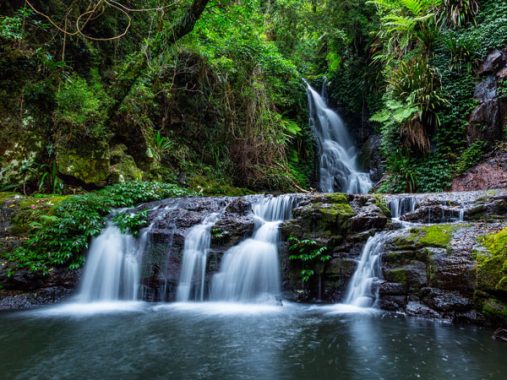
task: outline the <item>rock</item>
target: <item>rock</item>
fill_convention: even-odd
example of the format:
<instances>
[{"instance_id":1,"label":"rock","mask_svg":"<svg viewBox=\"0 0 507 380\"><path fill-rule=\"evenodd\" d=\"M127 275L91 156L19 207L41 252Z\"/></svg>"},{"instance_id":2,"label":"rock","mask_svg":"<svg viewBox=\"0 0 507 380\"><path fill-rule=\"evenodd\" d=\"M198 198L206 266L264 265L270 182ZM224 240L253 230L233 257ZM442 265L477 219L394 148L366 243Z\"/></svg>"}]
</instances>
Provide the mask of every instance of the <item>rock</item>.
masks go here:
<instances>
[{"instance_id":1,"label":"rock","mask_svg":"<svg viewBox=\"0 0 507 380\"><path fill-rule=\"evenodd\" d=\"M362 231L374 229L381 229L385 227L387 223L388 219L387 218L379 207L373 204L370 204L364 207L363 207L350 220L351 227L350 228L352 232Z\"/></svg>"},{"instance_id":2,"label":"rock","mask_svg":"<svg viewBox=\"0 0 507 380\"><path fill-rule=\"evenodd\" d=\"M385 282L381 283L379 289L379 293L382 297L382 295L403 295L407 293L407 289L405 285L401 283Z\"/></svg>"},{"instance_id":3,"label":"rock","mask_svg":"<svg viewBox=\"0 0 507 380\"><path fill-rule=\"evenodd\" d=\"M474 93L474 97L482 102L484 102L495 99L497 95L497 85L495 77L492 75L488 75L483 81L476 85Z\"/></svg>"},{"instance_id":4,"label":"rock","mask_svg":"<svg viewBox=\"0 0 507 380\"><path fill-rule=\"evenodd\" d=\"M126 153L127 148L124 144L120 144L115 146L111 149L110 156L110 165L111 163L109 181L111 183L123 183L127 181L138 181L142 180L143 176L143 172L138 168L135 162L134 158Z\"/></svg>"},{"instance_id":5,"label":"rock","mask_svg":"<svg viewBox=\"0 0 507 380\"><path fill-rule=\"evenodd\" d=\"M452 191L469 191L507 188L507 145L504 144L499 150L488 157L482 162L468 170L460 176L454 179L452 185Z\"/></svg>"},{"instance_id":6,"label":"rock","mask_svg":"<svg viewBox=\"0 0 507 380\"><path fill-rule=\"evenodd\" d=\"M384 310L391 311L400 311L404 310L404 309L407 304L407 297L405 296L400 296L386 295L388 296L384 296L380 297L379 303L379 307Z\"/></svg>"},{"instance_id":7,"label":"rock","mask_svg":"<svg viewBox=\"0 0 507 380\"><path fill-rule=\"evenodd\" d=\"M495 49L489 53L485 60L481 65L477 73L480 75L496 72L500 67L504 65L507 60L506 54L499 50Z\"/></svg>"},{"instance_id":8,"label":"rock","mask_svg":"<svg viewBox=\"0 0 507 380\"><path fill-rule=\"evenodd\" d=\"M445 291L441 289L431 288L421 289L421 297L424 303L436 311L445 312L460 312L469 310L472 306L472 302L469 298L465 297L456 291Z\"/></svg>"},{"instance_id":9,"label":"rock","mask_svg":"<svg viewBox=\"0 0 507 380\"><path fill-rule=\"evenodd\" d=\"M498 328L500 329L495 330L492 337L493 339L502 342L506 342L507 344L507 329L503 328Z\"/></svg>"},{"instance_id":10,"label":"rock","mask_svg":"<svg viewBox=\"0 0 507 380\"><path fill-rule=\"evenodd\" d=\"M469 125L467 133L468 139L471 142L478 140L489 141L501 140L503 133L503 120L499 100L495 98L492 99L489 99L481 103L472 113L469 120Z\"/></svg>"},{"instance_id":11,"label":"rock","mask_svg":"<svg viewBox=\"0 0 507 380\"><path fill-rule=\"evenodd\" d=\"M73 293L73 289L58 287L51 287L37 290L36 292L24 293L20 293L0 291L0 311L15 310L24 310L33 308L37 306L52 304L61 302L70 297Z\"/></svg>"},{"instance_id":12,"label":"rock","mask_svg":"<svg viewBox=\"0 0 507 380\"><path fill-rule=\"evenodd\" d=\"M109 176L110 172L109 150L107 145L100 145L89 148L84 146L78 151L77 149L61 148L57 149L56 154L56 162L59 173L60 173L68 178L72 178L85 185L104 186Z\"/></svg>"},{"instance_id":13,"label":"rock","mask_svg":"<svg viewBox=\"0 0 507 380\"><path fill-rule=\"evenodd\" d=\"M251 236L254 230L255 224L252 217L244 216L242 211L240 214L232 214L228 213L215 224L212 229L212 247L219 247L223 250L227 249L243 240L247 237Z\"/></svg>"},{"instance_id":14,"label":"rock","mask_svg":"<svg viewBox=\"0 0 507 380\"><path fill-rule=\"evenodd\" d=\"M410 301L407 305L405 309L405 310L408 315L426 318L441 318L440 314L428 307L418 302Z\"/></svg>"}]
</instances>

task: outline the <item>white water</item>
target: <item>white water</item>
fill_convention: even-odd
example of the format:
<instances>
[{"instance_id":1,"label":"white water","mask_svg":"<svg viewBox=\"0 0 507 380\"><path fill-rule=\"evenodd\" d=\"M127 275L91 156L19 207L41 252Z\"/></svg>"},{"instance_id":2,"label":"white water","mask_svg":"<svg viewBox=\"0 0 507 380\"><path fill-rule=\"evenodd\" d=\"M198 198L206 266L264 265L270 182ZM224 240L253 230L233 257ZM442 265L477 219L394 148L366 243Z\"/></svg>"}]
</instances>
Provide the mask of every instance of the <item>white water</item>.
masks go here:
<instances>
[{"instance_id":1,"label":"white water","mask_svg":"<svg viewBox=\"0 0 507 380\"><path fill-rule=\"evenodd\" d=\"M183 261L180 278L178 286L176 299L180 302L186 302L191 300L191 298L195 301L204 301L207 256L210 248L211 240L211 229L217 220L219 214L215 213L207 217L202 223L195 226L190 230L185 240L183 255Z\"/></svg>"},{"instance_id":2,"label":"white water","mask_svg":"<svg viewBox=\"0 0 507 380\"><path fill-rule=\"evenodd\" d=\"M238 245L230 249L225 253L220 270L213 278L210 299L214 301L243 302L258 302L275 301L280 294L280 272L278 256L279 226L284 220L290 217L293 202L291 196L286 195L275 198L264 198L254 205L253 212L256 222L256 229L252 237L243 241Z\"/></svg>"},{"instance_id":3,"label":"white water","mask_svg":"<svg viewBox=\"0 0 507 380\"><path fill-rule=\"evenodd\" d=\"M347 130L342 120L337 113L330 109L321 95L307 83L307 89L309 106L310 124L313 132L317 141L318 151L320 158L319 164L320 186L320 190L327 193L339 191L349 193L367 193L372 186L372 184L369 174L360 171L357 161L357 151Z\"/></svg>"},{"instance_id":4,"label":"white water","mask_svg":"<svg viewBox=\"0 0 507 380\"><path fill-rule=\"evenodd\" d=\"M390 208L392 218L398 219L405 214L414 212L416 208L417 204L417 198L412 196L400 196L390 200L389 205L389 210Z\"/></svg>"},{"instance_id":5,"label":"white water","mask_svg":"<svg viewBox=\"0 0 507 380\"><path fill-rule=\"evenodd\" d=\"M77 296L77 301L82 303L122 301L135 301L138 297L140 270L139 262L146 240L147 232L144 232L138 242L130 235L122 234L119 228L110 223L99 236L93 240L89 250L79 294Z\"/></svg>"},{"instance_id":6,"label":"white water","mask_svg":"<svg viewBox=\"0 0 507 380\"><path fill-rule=\"evenodd\" d=\"M384 244L389 236L389 232L379 232L368 239L362 251L360 260L352 278L349 283L346 295L344 301L345 304L361 307L373 307L378 297L378 292L374 286L374 282L382 278L382 272L380 262L380 256L382 252Z\"/></svg>"}]
</instances>

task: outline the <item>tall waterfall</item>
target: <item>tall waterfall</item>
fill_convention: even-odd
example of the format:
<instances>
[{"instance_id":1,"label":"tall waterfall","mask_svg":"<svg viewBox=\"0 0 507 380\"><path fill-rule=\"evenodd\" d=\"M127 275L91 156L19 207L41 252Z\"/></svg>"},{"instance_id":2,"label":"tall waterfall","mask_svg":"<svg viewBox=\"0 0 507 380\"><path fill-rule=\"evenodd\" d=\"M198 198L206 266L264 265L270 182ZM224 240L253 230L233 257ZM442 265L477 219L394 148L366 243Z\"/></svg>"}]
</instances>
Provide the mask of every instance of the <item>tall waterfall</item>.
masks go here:
<instances>
[{"instance_id":1,"label":"tall waterfall","mask_svg":"<svg viewBox=\"0 0 507 380\"><path fill-rule=\"evenodd\" d=\"M294 199L289 195L273 198L265 198L257 202L253 207L253 213L256 220L256 228L252 237L243 241L238 245L228 250L223 259L219 273L215 274L212 283L211 300L220 301L262 302L275 300L280 294L280 272L278 256L279 226L284 220L290 217Z\"/></svg>"},{"instance_id":2,"label":"tall waterfall","mask_svg":"<svg viewBox=\"0 0 507 380\"><path fill-rule=\"evenodd\" d=\"M330 109L321 95L308 84L307 84L310 124L317 142L319 158L320 191L328 193L338 191L349 193L366 193L370 190L372 183L368 173L361 172L357 162L357 151L347 130L342 120L337 113Z\"/></svg>"},{"instance_id":3,"label":"tall waterfall","mask_svg":"<svg viewBox=\"0 0 507 380\"><path fill-rule=\"evenodd\" d=\"M139 256L143 251L147 235L146 231L138 241L130 235L122 234L119 228L110 223L99 236L94 239L90 247L79 294L76 299L81 303L125 300L136 300L138 296L140 273Z\"/></svg>"},{"instance_id":4,"label":"tall waterfall","mask_svg":"<svg viewBox=\"0 0 507 380\"><path fill-rule=\"evenodd\" d=\"M215 213L209 216L200 224L193 227L188 234L185 240L183 254L183 261L180 278L177 290L177 301L184 302L192 300L199 301L203 301L205 292L205 281L207 257L211 242L211 229L217 220L219 214Z\"/></svg>"}]
</instances>

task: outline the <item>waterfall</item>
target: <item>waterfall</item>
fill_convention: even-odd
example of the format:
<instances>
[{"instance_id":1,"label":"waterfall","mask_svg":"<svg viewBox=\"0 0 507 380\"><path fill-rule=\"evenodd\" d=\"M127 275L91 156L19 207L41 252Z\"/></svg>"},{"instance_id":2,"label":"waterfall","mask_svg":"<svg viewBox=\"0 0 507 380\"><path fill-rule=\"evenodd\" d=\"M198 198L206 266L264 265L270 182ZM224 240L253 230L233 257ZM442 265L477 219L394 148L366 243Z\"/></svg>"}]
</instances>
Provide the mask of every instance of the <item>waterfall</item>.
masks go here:
<instances>
[{"instance_id":1,"label":"waterfall","mask_svg":"<svg viewBox=\"0 0 507 380\"><path fill-rule=\"evenodd\" d=\"M390 200L388 205L392 216L392 218L399 218L405 214L414 212L416 208L417 204L417 198L412 196L400 196L394 198Z\"/></svg>"},{"instance_id":2,"label":"waterfall","mask_svg":"<svg viewBox=\"0 0 507 380\"><path fill-rule=\"evenodd\" d=\"M370 307L374 306L378 296L374 282L382 278L382 272L380 262L380 258L384 245L390 234L389 232L380 232L370 237L363 248L358 266L349 283L344 302L346 304L362 307Z\"/></svg>"},{"instance_id":3,"label":"waterfall","mask_svg":"<svg viewBox=\"0 0 507 380\"><path fill-rule=\"evenodd\" d=\"M122 234L119 228L109 223L102 233L92 241L84 270L82 282L77 300L86 303L93 302L127 300L131 301L138 299L138 294L140 275L139 257L144 249L147 236L146 230L138 241L130 235Z\"/></svg>"},{"instance_id":4,"label":"waterfall","mask_svg":"<svg viewBox=\"0 0 507 380\"><path fill-rule=\"evenodd\" d=\"M185 240L183 254L183 260L179 284L178 284L176 300L180 302L186 302L191 300L200 301L204 300L207 257L211 242L211 229L218 218L219 213L213 213L204 219L202 223L195 226L190 230Z\"/></svg>"},{"instance_id":5,"label":"waterfall","mask_svg":"<svg viewBox=\"0 0 507 380\"><path fill-rule=\"evenodd\" d=\"M317 141L318 152L320 159L319 164L320 190L327 193L338 191L349 193L366 193L370 190L372 183L368 173L361 172L357 160L357 151L347 130L342 120L337 113L330 109L321 95L307 83L307 89L309 108L310 125Z\"/></svg>"},{"instance_id":6,"label":"waterfall","mask_svg":"<svg viewBox=\"0 0 507 380\"><path fill-rule=\"evenodd\" d=\"M210 298L214 301L262 302L275 300L280 294L280 272L278 255L279 225L285 220L290 218L293 205L293 197L289 195L273 198L264 198L258 201L253 207L253 214L256 220L256 228L252 237L243 241L238 245L230 249L225 253L220 270L213 278Z\"/></svg>"}]
</instances>

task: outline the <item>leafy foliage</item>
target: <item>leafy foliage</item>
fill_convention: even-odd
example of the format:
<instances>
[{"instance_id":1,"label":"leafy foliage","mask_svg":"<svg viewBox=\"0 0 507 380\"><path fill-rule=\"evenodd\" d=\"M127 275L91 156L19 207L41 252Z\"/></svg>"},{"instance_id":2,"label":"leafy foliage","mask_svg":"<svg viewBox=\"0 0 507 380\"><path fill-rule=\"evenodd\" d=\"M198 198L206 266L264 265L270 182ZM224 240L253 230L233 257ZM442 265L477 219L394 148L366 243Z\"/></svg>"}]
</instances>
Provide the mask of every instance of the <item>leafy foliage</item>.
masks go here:
<instances>
[{"instance_id":1,"label":"leafy foliage","mask_svg":"<svg viewBox=\"0 0 507 380\"><path fill-rule=\"evenodd\" d=\"M17 264L18 268L27 268L32 271L37 272L48 273L53 267L68 266L72 269L76 269L84 263L83 252L87 249L91 238L99 234L104 226L104 219L113 208L128 207L141 203L170 197L190 195L193 193L173 185L151 182L134 182L123 184L117 184L98 191L80 195L67 197L41 214L37 212L30 214L28 219L30 227L26 241L21 246L12 252L3 254L5 258ZM130 230L134 232L144 224L147 218L144 212L131 217L125 216L114 219L124 231Z\"/></svg>"},{"instance_id":2,"label":"leafy foliage","mask_svg":"<svg viewBox=\"0 0 507 380\"><path fill-rule=\"evenodd\" d=\"M127 233L137 237L141 229L148 226L148 214L149 210L145 210L138 212L125 212L117 214L113 217L113 221L120 229L122 233Z\"/></svg>"},{"instance_id":3,"label":"leafy foliage","mask_svg":"<svg viewBox=\"0 0 507 380\"><path fill-rule=\"evenodd\" d=\"M320 246L316 241L307 239L301 240L291 236L288 240L289 244L289 260L298 261L302 264L302 268L300 271L302 282L306 284L315 273L315 265L319 263L327 263L331 258L331 256L327 254L328 250L327 246Z\"/></svg>"}]
</instances>

